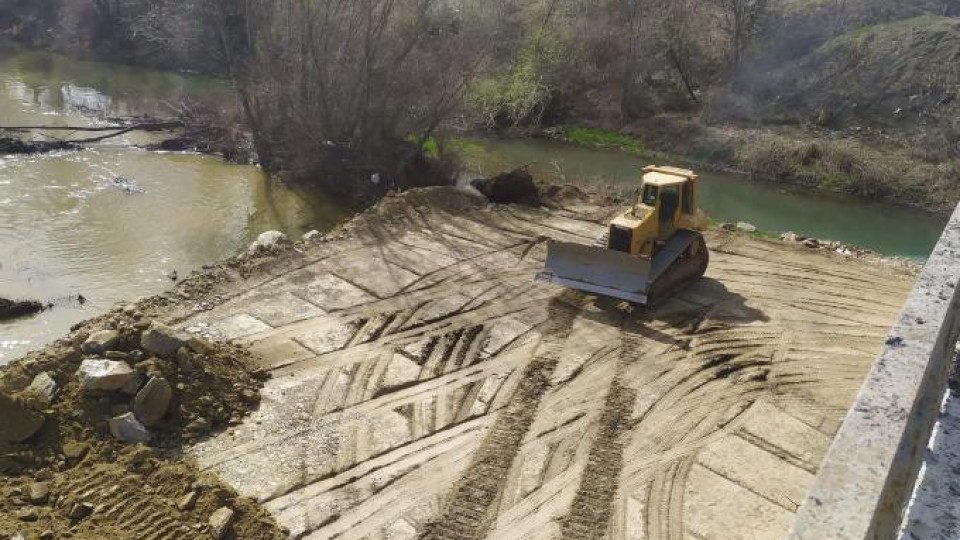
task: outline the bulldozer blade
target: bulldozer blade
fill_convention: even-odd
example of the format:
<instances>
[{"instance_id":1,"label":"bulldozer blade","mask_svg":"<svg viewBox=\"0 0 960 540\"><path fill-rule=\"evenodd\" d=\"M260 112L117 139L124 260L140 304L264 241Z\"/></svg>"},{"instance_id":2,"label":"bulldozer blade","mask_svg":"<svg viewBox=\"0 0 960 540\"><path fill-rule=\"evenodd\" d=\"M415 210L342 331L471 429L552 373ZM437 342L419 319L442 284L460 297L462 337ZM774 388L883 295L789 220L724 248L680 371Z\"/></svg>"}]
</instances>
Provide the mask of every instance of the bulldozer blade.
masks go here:
<instances>
[{"instance_id":1,"label":"bulldozer blade","mask_svg":"<svg viewBox=\"0 0 960 540\"><path fill-rule=\"evenodd\" d=\"M537 276L537 280L591 293L618 298L640 304L646 304L651 277L651 265L650 261L624 253L607 249L571 243L551 241L548 244L548 253L544 269Z\"/></svg>"}]
</instances>

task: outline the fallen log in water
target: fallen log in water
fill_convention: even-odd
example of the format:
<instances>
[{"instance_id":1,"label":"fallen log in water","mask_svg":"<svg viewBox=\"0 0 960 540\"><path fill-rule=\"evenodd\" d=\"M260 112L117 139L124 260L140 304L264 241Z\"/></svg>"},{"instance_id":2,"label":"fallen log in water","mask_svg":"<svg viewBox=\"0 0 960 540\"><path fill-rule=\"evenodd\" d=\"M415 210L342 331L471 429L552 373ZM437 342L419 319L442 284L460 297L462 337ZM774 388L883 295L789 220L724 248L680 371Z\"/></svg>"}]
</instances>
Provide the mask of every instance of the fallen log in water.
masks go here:
<instances>
[{"instance_id":1,"label":"fallen log in water","mask_svg":"<svg viewBox=\"0 0 960 540\"><path fill-rule=\"evenodd\" d=\"M81 148L81 146L72 142L66 141L41 141L35 142L25 141L15 138L0 138L0 154L32 154L43 153L60 150L72 150Z\"/></svg>"},{"instance_id":2,"label":"fallen log in water","mask_svg":"<svg viewBox=\"0 0 960 540\"><path fill-rule=\"evenodd\" d=\"M38 301L24 300L18 301L0 298L0 320L7 320L34 314L38 313L44 310L45 306Z\"/></svg>"},{"instance_id":3,"label":"fallen log in water","mask_svg":"<svg viewBox=\"0 0 960 540\"><path fill-rule=\"evenodd\" d=\"M178 121L158 121L154 122L144 122L111 126L38 126L34 125L20 126L0 126L0 131L14 132L37 131L61 131L99 133L107 134L79 139L72 139L45 141L28 141L16 138L6 137L0 138L0 154L29 154L44 153L59 150L74 150L83 148L82 145L96 143L134 131L140 131L153 132L171 130L183 127L183 123Z\"/></svg>"}]
</instances>

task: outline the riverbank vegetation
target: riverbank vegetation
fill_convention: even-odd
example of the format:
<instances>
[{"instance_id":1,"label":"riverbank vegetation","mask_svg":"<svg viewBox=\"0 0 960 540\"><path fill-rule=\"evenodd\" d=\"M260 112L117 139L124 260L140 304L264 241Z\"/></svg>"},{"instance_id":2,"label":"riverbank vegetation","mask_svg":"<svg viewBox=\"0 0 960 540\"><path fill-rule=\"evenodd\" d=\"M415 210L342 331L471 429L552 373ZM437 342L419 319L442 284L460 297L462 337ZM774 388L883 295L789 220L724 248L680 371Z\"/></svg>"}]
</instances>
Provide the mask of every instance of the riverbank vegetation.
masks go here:
<instances>
[{"instance_id":1,"label":"riverbank vegetation","mask_svg":"<svg viewBox=\"0 0 960 540\"><path fill-rule=\"evenodd\" d=\"M217 148L238 147L237 155L255 154L265 167L342 195L368 199L390 188L443 182L456 172L456 160L443 141L448 134L470 129L556 135L575 143L615 147L631 152L674 155L713 167L745 171L758 177L942 210L960 197L960 0L651 0L365 0L356 2L211 0L164 1L128 0L0 0L0 32L24 44L83 51L94 57L201 72L232 78L239 93L232 113L225 103L193 115L197 125L212 129ZM241 121L246 138L230 129Z\"/></svg>"}]
</instances>

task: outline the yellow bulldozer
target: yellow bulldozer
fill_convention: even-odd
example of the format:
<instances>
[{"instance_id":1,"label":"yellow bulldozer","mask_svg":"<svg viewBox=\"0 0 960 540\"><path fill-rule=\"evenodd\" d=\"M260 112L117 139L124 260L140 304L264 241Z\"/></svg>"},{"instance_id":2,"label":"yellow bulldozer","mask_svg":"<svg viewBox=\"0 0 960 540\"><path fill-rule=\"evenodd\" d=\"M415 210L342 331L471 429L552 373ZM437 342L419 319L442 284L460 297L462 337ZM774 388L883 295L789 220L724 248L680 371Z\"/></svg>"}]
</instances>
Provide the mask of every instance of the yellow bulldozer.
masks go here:
<instances>
[{"instance_id":1,"label":"yellow bulldozer","mask_svg":"<svg viewBox=\"0 0 960 540\"><path fill-rule=\"evenodd\" d=\"M644 169L637 203L612 220L607 230L593 246L550 240L544 269L537 276L538 280L604 296L612 297L643 305L658 303L668 297L683 285L701 279L709 263L709 254L701 232L707 225L706 215L698 208L698 177L692 171L670 167L651 166Z\"/></svg>"}]
</instances>

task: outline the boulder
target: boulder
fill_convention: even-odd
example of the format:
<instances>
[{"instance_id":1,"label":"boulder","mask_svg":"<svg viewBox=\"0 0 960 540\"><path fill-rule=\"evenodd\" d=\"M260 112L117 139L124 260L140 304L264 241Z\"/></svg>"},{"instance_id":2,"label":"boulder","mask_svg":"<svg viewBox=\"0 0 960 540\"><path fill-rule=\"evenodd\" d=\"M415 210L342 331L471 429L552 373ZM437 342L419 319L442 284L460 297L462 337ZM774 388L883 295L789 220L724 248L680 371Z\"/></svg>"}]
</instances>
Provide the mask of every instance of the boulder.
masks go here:
<instances>
[{"instance_id":1,"label":"boulder","mask_svg":"<svg viewBox=\"0 0 960 540\"><path fill-rule=\"evenodd\" d=\"M95 509L90 503L81 502L73 505L68 515L69 519L77 521L77 520L81 520L91 515Z\"/></svg>"},{"instance_id":2,"label":"boulder","mask_svg":"<svg viewBox=\"0 0 960 540\"><path fill-rule=\"evenodd\" d=\"M303 235L302 238L304 242L312 242L321 238L322 238L322 234L317 230L311 230Z\"/></svg>"},{"instance_id":3,"label":"boulder","mask_svg":"<svg viewBox=\"0 0 960 540\"><path fill-rule=\"evenodd\" d=\"M159 377L152 377L142 389L137 393L134 404L134 414L145 426L152 427L158 424L167 413L173 394L171 386L165 378Z\"/></svg>"},{"instance_id":4,"label":"boulder","mask_svg":"<svg viewBox=\"0 0 960 540\"><path fill-rule=\"evenodd\" d=\"M82 390L87 391L114 391L122 389L136 373L126 362L96 359L85 359L76 373Z\"/></svg>"},{"instance_id":5,"label":"boulder","mask_svg":"<svg viewBox=\"0 0 960 540\"><path fill-rule=\"evenodd\" d=\"M802 242L802 245L809 248L814 249L818 248L820 244L818 240L813 238L808 238Z\"/></svg>"},{"instance_id":6,"label":"boulder","mask_svg":"<svg viewBox=\"0 0 960 540\"><path fill-rule=\"evenodd\" d=\"M90 449L89 445L85 443L75 442L70 442L63 445L62 449L62 453L68 464L74 464L80 462L86 456Z\"/></svg>"},{"instance_id":7,"label":"boulder","mask_svg":"<svg viewBox=\"0 0 960 540\"><path fill-rule=\"evenodd\" d=\"M179 499L177 503L177 508L181 511L188 511L194 508L199 497L199 492L195 490L192 490L186 494Z\"/></svg>"},{"instance_id":8,"label":"boulder","mask_svg":"<svg viewBox=\"0 0 960 540\"><path fill-rule=\"evenodd\" d=\"M27 492L27 496L30 502L36 505L45 504L49 498L49 486L43 482L33 482L28 487Z\"/></svg>"},{"instance_id":9,"label":"boulder","mask_svg":"<svg viewBox=\"0 0 960 540\"><path fill-rule=\"evenodd\" d=\"M511 172L501 174L489 179L480 179L472 181L471 185L488 198L491 202L503 204L519 204L540 207L540 194L531 174L526 169L518 169Z\"/></svg>"},{"instance_id":10,"label":"boulder","mask_svg":"<svg viewBox=\"0 0 960 540\"><path fill-rule=\"evenodd\" d=\"M115 348L121 343L120 333L115 330L102 330L90 335L86 341L82 344L81 349L85 354L102 354Z\"/></svg>"},{"instance_id":11,"label":"boulder","mask_svg":"<svg viewBox=\"0 0 960 540\"><path fill-rule=\"evenodd\" d=\"M786 232L780 236L780 240L784 242L791 243L798 243L798 238L796 234L792 232Z\"/></svg>"},{"instance_id":12,"label":"boulder","mask_svg":"<svg viewBox=\"0 0 960 540\"><path fill-rule=\"evenodd\" d=\"M744 232L752 233L758 230L756 226L750 223L746 222L738 222L736 226L737 230Z\"/></svg>"},{"instance_id":13,"label":"boulder","mask_svg":"<svg viewBox=\"0 0 960 540\"><path fill-rule=\"evenodd\" d=\"M726 232L734 232L736 229L736 225L735 225L731 223L722 223L718 226L720 230Z\"/></svg>"},{"instance_id":14,"label":"boulder","mask_svg":"<svg viewBox=\"0 0 960 540\"><path fill-rule=\"evenodd\" d=\"M172 328L155 321L149 327L142 335L141 340L141 347L148 352L157 356L165 358L172 358L176 353L178 349L186 344L189 338Z\"/></svg>"},{"instance_id":15,"label":"boulder","mask_svg":"<svg viewBox=\"0 0 960 540\"><path fill-rule=\"evenodd\" d=\"M234 511L227 507L221 507L212 514L208 522L211 528L211 533L213 537L219 540L225 538L233 522L234 516Z\"/></svg>"},{"instance_id":16,"label":"boulder","mask_svg":"<svg viewBox=\"0 0 960 540\"><path fill-rule=\"evenodd\" d=\"M151 434L143 424L137 419L133 413L128 413L111 419L109 423L110 433L117 439L126 443L147 443L151 438Z\"/></svg>"},{"instance_id":17,"label":"boulder","mask_svg":"<svg viewBox=\"0 0 960 540\"><path fill-rule=\"evenodd\" d=\"M46 408L52 403L55 398L58 391L57 383L49 373L43 372L34 377L30 385L21 393L21 397L28 402L40 408Z\"/></svg>"},{"instance_id":18,"label":"boulder","mask_svg":"<svg viewBox=\"0 0 960 540\"><path fill-rule=\"evenodd\" d=\"M1 392L0 393L0 437L0 442L13 443L22 443L37 433L42 427L45 421L44 415L28 408L22 401L14 399Z\"/></svg>"},{"instance_id":19,"label":"boulder","mask_svg":"<svg viewBox=\"0 0 960 540\"><path fill-rule=\"evenodd\" d=\"M251 244L248 249L249 254L254 255L263 252L268 252L290 245L291 241L284 233L277 231L268 231L259 235L256 241Z\"/></svg>"}]
</instances>

